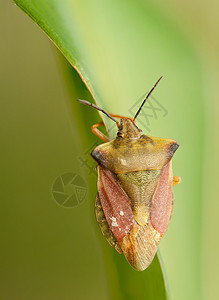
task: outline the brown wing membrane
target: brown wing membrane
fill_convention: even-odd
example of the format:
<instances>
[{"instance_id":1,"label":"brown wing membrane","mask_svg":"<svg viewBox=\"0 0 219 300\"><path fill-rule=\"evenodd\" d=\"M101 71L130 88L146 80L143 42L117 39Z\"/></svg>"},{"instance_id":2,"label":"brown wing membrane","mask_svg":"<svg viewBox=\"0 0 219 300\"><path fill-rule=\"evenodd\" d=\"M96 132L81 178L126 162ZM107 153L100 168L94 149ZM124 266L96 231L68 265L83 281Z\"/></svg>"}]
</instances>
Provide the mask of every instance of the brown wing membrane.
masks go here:
<instances>
[{"instance_id":1,"label":"brown wing membrane","mask_svg":"<svg viewBox=\"0 0 219 300\"><path fill-rule=\"evenodd\" d=\"M141 226L137 223L135 223L131 230L121 241L120 245L124 254L126 258L133 268L140 271L144 270L149 266L152 261L157 250L158 245L161 238L161 236L153 227L150 222L145 225Z\"/></svg>"},{"instance_id":2,"label":"brown wing membrane","mask_svg":"<svg viewBox=\"0 0 219 300\"><path fill-rule=\"evenodd\" d=\"M102 205L105 216L111 230L118 241L119 241L129 232L132 227L134 223L134 216L127 196L120 186L118 184L116 178L114 174L108 170L104 169L98 165L98 185L97 183L99 196Z\"/></svg>"},{"instance_id":3,"label":"brown wing membrane","mask_svg":"<svg viewBox=\"0 0 219 300\"><path fill-rule=\"evenodd\" d=\"M172 184L173 180L172 169L172 161L171 161L165 165L162 170L160 177L160 179L156 188L155 193L153 197L150 216L151 222L151 223L156 230L163 236L168 226L170 217L171 216L172 200Z\"/></svg>"}]
</instances>

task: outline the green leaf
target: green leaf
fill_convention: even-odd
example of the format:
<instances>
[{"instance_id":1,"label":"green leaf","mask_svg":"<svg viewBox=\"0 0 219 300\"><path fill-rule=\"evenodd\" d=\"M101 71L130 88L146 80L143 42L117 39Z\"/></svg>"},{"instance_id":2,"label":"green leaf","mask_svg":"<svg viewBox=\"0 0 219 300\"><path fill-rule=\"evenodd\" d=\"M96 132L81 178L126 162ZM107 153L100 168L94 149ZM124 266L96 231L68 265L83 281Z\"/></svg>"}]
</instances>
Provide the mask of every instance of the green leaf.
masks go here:
<instances>
[{"instance_id":1,"label":"green leaf","mask_svg":"<svg viewBox=\"0 0 219 300\"><path fill-rule=\"evenodd\" d=\"M182 145L174 159L174 168L176 175L182 176L183 183L175 188L175 215L172 220L169 228L160 246L169 284L170 294L174 299L200 299L200 263L201 193L203 137L196 134L197 127L202 133L204 128L200 71L199 62L189 42L159 10L156 6L142 0L124 2L115 0L107 1L94 0L90 1L53 0L23 1L16 0L15 3L29 15L47 34L79 73L86 86L91 92L96 102L109 112L130 116L136 111L142 97L153 85L160 76L164 74L164 78L137 120L144 131L152 135L173 138ZM138 299L143 299L148 292L147 299L166 299L165 288L161 270L156 258L149 270L141 273L127 270L125 261L120 256L113 261L114 251L106 246L105 240L102 247L107 263L105 273L108 277L113 295L120 295L126 299L138 294ZM73 101L70 105L73 109L73 115L83 133L87 130L90 121L96 122L95 113ZM75 98L89 97L85 88L78 89L79 80L74 75L71 84L77 82L74 92ZM89 178L90 188L94 197L95 182ZM83 143L91 146L94 139L88 137ZM112 124L103 116L109 131ZM151 289L151 281L155 284L156 288ZM131 283L133 288L133 296L130 290Z\"/></svg>"}]
</instances>

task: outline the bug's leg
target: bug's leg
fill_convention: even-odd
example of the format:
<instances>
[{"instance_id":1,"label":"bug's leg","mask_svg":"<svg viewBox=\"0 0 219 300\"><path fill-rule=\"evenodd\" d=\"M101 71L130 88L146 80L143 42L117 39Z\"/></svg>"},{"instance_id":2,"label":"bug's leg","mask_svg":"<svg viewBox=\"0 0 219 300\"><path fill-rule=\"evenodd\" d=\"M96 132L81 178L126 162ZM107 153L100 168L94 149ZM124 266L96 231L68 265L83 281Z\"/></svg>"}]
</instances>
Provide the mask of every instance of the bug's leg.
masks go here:
<instances>
[{"instance_id":1,"label":"bug's leg","mask_svg":"<svg viewBox=\"0 0 219 300\"><path fill-rule=\"evenodd\" d=\"M181 179L181 177L179 176L173 176L173 186L178 185L180 183ZM171 219L174 211L174 194L172 194L171 208L171 212L169 221L169 223Z\"/></svg>"},{"instance_id":2,"label":"bug's leg","mask_svg":"<svg viewBox=\"0 0 219 300\"><path fill-rule=\"evenodd\" d=\"M123 118L128 119L126 118L133 120L132 118L125 117L120 115L112 114L109 115L115 118L119 118L119 119Z\"/></svg>"},{"instance_id":3,"label":"bug's leg","mask_svg":"<svg viewBox=\"0 0 219 300\"><path fill-rule=\"evenodd\" d=\"M91 131L99 138L104 142L108 142L111 140L106 136L98 129L96 128L102 125L104 125L104 123L102 122L100 122L91 126Z\"/></svg>"},{"instance_id":4,"label":"bug's leg","mask_svg":"<svg viewBox=\"0 0 219 300\"><path fill-rule=\"evenodd\" d=\"M112 114L110 112L110 116L112 116L112 117L121 119L122 118L128 118L120 115Z\"/></svg>"},{"instance_id":5,"label":"bug's leg","mask_svg":"<svg viewBox=\"0 0 219 300\"><path fill-rule=\"evenodd\" d=\"M178 185L181 181L181 177L179 176L173 176L173 186Z\"/></svg>"}]
</instances>

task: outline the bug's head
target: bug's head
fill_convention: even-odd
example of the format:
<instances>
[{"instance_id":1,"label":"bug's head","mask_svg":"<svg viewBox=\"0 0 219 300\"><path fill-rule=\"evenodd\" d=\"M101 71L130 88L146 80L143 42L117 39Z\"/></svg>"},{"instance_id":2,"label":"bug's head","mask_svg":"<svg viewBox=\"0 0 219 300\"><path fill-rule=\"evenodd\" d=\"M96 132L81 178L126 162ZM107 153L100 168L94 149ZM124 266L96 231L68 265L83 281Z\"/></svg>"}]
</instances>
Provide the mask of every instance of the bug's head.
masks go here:
<instances>
[{"instance_id":1,"label":"bug's head","mask_svg":"<svg viewBox=\"0 0 219 300\"><path fill-rule=\"evenodd\" d=\"M130 118L129 118L124 117L120 118L120 123L118 127L118 130L117 137L124 138L138 138L141 136L142 132L142 130L138 128L134 120Z\"/></svg>"}]
</instances>

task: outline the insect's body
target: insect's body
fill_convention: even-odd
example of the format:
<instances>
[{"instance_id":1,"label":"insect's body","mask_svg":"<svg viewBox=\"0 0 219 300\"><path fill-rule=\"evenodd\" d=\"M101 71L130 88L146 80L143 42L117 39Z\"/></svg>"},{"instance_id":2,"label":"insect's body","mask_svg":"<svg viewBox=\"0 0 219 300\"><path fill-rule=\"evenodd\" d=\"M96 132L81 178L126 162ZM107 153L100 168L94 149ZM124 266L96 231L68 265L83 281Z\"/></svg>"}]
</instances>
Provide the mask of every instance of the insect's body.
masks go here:
<instances>
[{"instance_id":1,"label":"insect's body","mask_svg":"<svg viewBox=\"0 0 219 300\"><path fill-rule=\"evenodd\" d=\"M142 134L142 132L136 125L135 120L148 97L160 80L160 78L148 94L135 116L133 120L125 117L113 116L121 119L119 123L110 115L98 107L84 100L79 101L101 111L117 123L118 131L116 138L111 140L102 134L97 128L101 123L92 126L92 131L101 139L105 142L94 149L91 154L97 163L98 179L97 185L96 210L96 214L97 220L104 235L108 241L119 253L123 252L126 258L133 268L137 270L144 270L150 265L157 250L158 245L167 228L173 212L173 205L174 201L172 187L180 182L180 177L173 176L172 171L172 157L179 145L174 140L153 137Z\"/></svg>"},{"instance_id":2,"label":"insect's body","mask_svg":"<svg viewBox=\"0 0 219 300\"><path fill-rule=\"evenodd\" d=\"M123 118L116 138L108 143L102 144L95 148L91 154L98 164L98 193L96 203L96 216L103 233L110 243L119 253L123 252L130 264L137 270L144 270L151 262L157 250L158 244L167 227L172 214L173 206L173 195L172 190L173 180L171 159L179 144L171 140L155 138L144 135L142 133L131 119ZM106 205L108 198L112 198L112 192L105 181L111 179L114 185L113 190L118 192L119 199L113 201L113 207L111 208ZM122 192L124 193L131 210L127 214L127 209L120 201ZM126 218L124 222L120 223L123 218ZM101 198L103 203L102 208Z\"/></svg>"}]
</instances>

